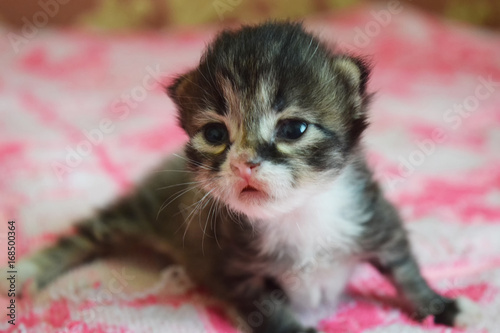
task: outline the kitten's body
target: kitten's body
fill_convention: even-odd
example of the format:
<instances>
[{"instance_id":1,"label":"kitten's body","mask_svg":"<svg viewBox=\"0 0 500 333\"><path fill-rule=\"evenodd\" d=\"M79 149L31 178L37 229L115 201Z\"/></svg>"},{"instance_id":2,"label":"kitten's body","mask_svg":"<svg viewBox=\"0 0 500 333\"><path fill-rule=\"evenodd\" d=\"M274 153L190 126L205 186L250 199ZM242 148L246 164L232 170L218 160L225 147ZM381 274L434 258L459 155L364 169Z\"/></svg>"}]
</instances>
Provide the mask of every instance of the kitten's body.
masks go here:
<instances>
[{"instance_id":1,"label":"kitten's body","mask_svg":"<svg viewBox=\"0 0 500 333\"><path fill-rule=\"evenodd\" d=\"M419 318L434 314L437 323L464 325L472 318L464 307L464 301L456 301L437 295L421 277L397 213L384 198L365 163L359 139L366 125L366 110L369 96L366 92L368 69L360 60L343 55L335 55L298 24L270 24L224 33L209 47L198 68L178 78L168 91L179 108L180 124L190 137L184 155L172 158L132 193L99 212L94 218L79 223L77 235L64 238L55 246L35 254L19 263L21 283L32 277L40 288L66 270L82 262L103 254L111 247L138 241L152 246L182 264L193 279L236 307L248 327L257 332L280 333L307 332L296 318L296 313L318 309L335 302L356 262L369 261L392 279Z\"/></svg>"}]
</instances>

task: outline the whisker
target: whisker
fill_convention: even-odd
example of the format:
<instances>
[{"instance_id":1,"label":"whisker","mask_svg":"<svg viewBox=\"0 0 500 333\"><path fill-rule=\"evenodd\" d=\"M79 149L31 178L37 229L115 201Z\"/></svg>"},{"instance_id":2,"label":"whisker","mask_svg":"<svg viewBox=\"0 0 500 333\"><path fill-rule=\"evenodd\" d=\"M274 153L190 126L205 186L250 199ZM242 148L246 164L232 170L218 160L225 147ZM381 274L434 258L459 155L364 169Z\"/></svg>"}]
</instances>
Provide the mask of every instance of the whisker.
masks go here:
<instances>
[{"instance_id":1,"label":"whisker","mask_svg":"<svg viewBox=\"0 0 500 333\"><path fill-rule=\"evenodd\" d=\"M157 190L161 190L170 188L180 186L194 184L198 184L201 182L197 181L192 181L194 182L188 182L176 184L171 185L158 188L157 189Z\"/></svg>"},{"instance_id":2,"label":"whisker","mask_svg":"<svg viewBox=\"0 0 500 333\"><path fill-rule=\"evenodd\" d=\"M177 154L172 154L175 156L179 158L183 159L188 162L190 162L206 170L211 171L216 171L215 169L209 166L205 165L202 163L191 159Z\"/></svg>"},{"instance_id":3,"label":"whisker","mask_svg":"<svg viewBox=\"0 0 500 333\"><path fill-rule=\"evenodd\" d=\"M190 225L193 219L196 214L195 213L200 207L200 205L210 192L209 192L203 196L200 200L195 203L196 205L195 207L190 213L187 217L186 220L181 226L187 223L187 225L183 235L183 248L185 245L185 237L189 228Z\"/></svg>"},{"instance_id":4,"label":"whisker","mask_svg":"<svg viewBox=\"0 0 500 333\"><path fill-rule=\"evenodd\" d=\"M214 225L213 227L215 239L217 244L220 249L222 249L217 237L217 217L220 216L220 203L219 199L216 198L215 201L215 205L216 209L214 211L214 219L213 223Z\"/></svg>"},{"instance_id":5,"label":"whisker","mask_svg":"<svg viewBox=\"0 0 500 333\"><path fill-rule=\"evenodd\" d=\"M152 172L154 173L171 172L188 173L195 173L194 171L186 170L172 170L167 169L163 170L156 170Z\"/></svg>"},{"instance_id":6,"label":"whisker","mask_svg":"<svg viewBox=\"0 0 500 333\"><path fill-rule=\"evenodd\" d=\"M198 187L198 185L193 185L195 186L189 187L186 189L180 190L172 195L168 198L165 200L169 200L172 196L176 195L174 198L167 203L162 204L162 205L159 209L158 213L157 214L156 220L158 220L158 218L161 212L171 203L186 193ZM181 193L177 195L176 194L180 192L182 192Z\"/></svg>"},{"instance_id":7,"label":"whisker","mask_svg":"<svg viewBox=\"0 0 500 333\"><path fill-rule=\"evenodd\" d=\"M209 215L208 213L207 217L204 228L203 227L202 244L202 251L203 255L205 254L204 251L204 240L206 235L206 231L209 220ZM210 201L211 203L212 198L208 198L210 199L206 201L208 202L202 207L203 210ZM201 222L200 217L201 219L201 214L200 213L199 218L200 228L201 226ZM211 208L213 207L212 205Z\"/></svg>"}]
</instances>

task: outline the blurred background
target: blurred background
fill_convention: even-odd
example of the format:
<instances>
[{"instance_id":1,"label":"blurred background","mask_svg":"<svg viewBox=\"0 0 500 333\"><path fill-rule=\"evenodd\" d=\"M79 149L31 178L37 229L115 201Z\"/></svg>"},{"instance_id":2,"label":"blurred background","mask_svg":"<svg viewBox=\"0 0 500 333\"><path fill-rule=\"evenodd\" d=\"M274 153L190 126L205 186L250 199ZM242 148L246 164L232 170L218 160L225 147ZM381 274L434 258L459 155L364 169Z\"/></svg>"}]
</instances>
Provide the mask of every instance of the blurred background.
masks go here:
<instances>
[{"instance_id":1,"label":"blurred background","mask_svg":"<svg viewBox=\"0 0 500 333\"><path fill-rule=\"evenodd\" d=\"M23 17L30 18L40 10L40 3L56 3L62 5L57 15L50 19L48 26L74 26L98 29L119 29L123 30L140 29L156 29L168 27L183 27L218 22L223 18L225 22L253 22L260 21L265 18L290 18L295 19L314 14L337 10L359 5L369 1L355 0L296 0L292 2L287 0L275 0L271 1L263 0L248 1L240 0L216 0L212 1L196 0L189 1L177 0L100 0L78 1L67 0L41 1L33 1L1 0L0 5L0 19L11 27L23 27ZM500 29L500 2L496 0L480 0L476 1L462 0L405 0L401 2L408 4L437 15L451 19L496 29ZM374 2L385 3L385 1L372 1Z\"/></svg>"}]
</instances>

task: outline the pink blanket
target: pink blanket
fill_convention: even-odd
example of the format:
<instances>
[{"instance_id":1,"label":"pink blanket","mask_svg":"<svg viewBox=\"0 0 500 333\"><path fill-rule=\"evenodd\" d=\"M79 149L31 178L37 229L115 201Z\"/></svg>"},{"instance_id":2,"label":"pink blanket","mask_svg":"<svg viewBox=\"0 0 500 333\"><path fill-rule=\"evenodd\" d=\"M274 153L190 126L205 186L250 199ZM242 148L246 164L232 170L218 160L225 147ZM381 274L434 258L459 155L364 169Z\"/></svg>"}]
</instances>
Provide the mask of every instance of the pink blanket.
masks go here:
<instances>
[{"instance_id":1,"label":"pink blanket","mask_svg":"<svg viewBox=\"0 0 500 333\"><path fill-rule=\"evenodd\" d=\"M338 42L341 47L369 57L374 65L371 89L377 92L371 112L371 126L365 138L371 164L391 200L400 208L425 275L434 288L449 296L465 295L479 303L484 310L483 321L474 332L500 332L500 310L500 34L440 21L401 5L397 11L388 7L364 8L305 21L325 39ZM173 104L165 95L159 82L168 82L173 75L195 65L205 44L218 29L212 26L206 29L127 35L102 35L72 31L40 31L19 43L11 44L8 38L0 39L0 263L7 263L7 221L16 220L16 260L30 252L54 241L58 234L68 231L72 222L87 215L130 187L164 156L182 145L186 137L175 124ZM234 333L223 307L208 295L191 284L178 266L162 266L158 259L148 256L148 260L123 258L100 260L70 271L35 297L16 301L16 326L6 323L10 298L0 297L0 332L219 332ZM393 288L369 266L360 265L338 310L319 323L324 332L459 332L427 322L416 324L401 309ZM9 30L0 27L1 34L6 37Z\"/></svg>"}]
</instances>

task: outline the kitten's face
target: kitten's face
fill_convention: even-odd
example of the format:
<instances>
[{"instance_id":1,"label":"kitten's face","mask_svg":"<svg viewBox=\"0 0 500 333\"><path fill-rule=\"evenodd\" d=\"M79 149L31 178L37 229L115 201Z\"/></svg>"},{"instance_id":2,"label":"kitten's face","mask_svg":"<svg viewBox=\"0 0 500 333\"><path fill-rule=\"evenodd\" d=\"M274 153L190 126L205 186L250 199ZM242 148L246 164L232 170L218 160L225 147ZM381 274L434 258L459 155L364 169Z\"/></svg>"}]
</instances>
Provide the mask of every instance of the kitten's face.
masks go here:
<instances>
[{"instance_id":1,"label":"kitten's face","mask_svg":"<svg viewBox=\"0 0 500 333\"><path fill-rule=\"evenodd\" d=\"M203 188L235 210L253 218L268 218L290 210L311 195L330 183L347 162L365 125L364 110L367 98L364 88L368 72L359 61L343 56L332 56L327 49L298 25L284 23L245 28L239 31L221 34L206 52L197 69L182 76L169 89L169 93L178 106L180 123L190 137L186 150L190 168L194 170Z\"/></svg>"}]
</instances>

